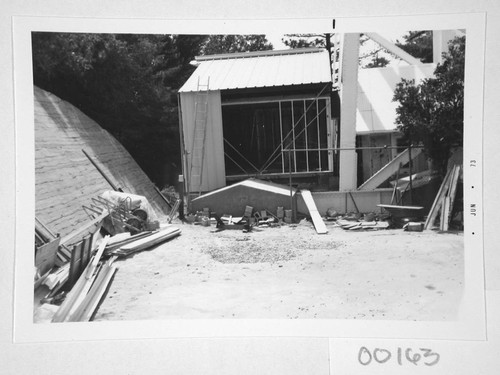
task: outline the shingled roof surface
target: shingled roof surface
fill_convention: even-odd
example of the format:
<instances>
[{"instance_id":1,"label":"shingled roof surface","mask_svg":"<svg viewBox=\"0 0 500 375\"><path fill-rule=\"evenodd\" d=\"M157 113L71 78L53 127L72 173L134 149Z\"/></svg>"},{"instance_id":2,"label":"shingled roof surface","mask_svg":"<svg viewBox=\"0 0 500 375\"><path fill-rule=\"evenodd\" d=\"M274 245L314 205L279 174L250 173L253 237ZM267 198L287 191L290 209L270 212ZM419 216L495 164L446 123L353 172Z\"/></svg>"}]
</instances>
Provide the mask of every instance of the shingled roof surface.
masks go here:
<instances>
[{"instance_id":1,"label":"shingled roof surface","mask_svg":"<svg viewBox=\"0 0 500 375\"><path fill-rule=\"evenodd\" d=\"M168 212L168 207L155 189L153 184L127 151L114 137L95 122L71 104L39 88L34 88L35 147L35 171L36 197L35 215L52 231L64 236L70 233L90 219L82 208L83 205L90 205L92 199L107 190L113 190L111 186L86 156L82 150L86 151L115 185L122 188L124 192L145 196L158 216Z\"/></svg>"}]
</instances>

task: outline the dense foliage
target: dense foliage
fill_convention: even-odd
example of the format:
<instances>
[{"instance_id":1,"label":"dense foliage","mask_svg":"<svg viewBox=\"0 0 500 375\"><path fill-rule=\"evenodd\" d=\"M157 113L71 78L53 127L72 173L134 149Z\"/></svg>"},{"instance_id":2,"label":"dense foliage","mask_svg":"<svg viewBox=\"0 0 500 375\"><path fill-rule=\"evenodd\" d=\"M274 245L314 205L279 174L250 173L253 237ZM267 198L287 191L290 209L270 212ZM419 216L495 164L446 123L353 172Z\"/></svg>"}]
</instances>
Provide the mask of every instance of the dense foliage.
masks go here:
<instances>
[{"instance_id":1,"label":"dense foliage","mask_svg":"<svg viewBox=\"0 0 500 375\"><path fill-rule=\"evenodd\" d=\"M202 47L201 51L203 55L219 54L226 53L248 52L268 50L273 50L273 45L267 41L265 35L210 35Z\"/></svg>"},{"instance_id":2,"label":"dense foliage","mask_svg":"<svg viewBox=\"0 0 500 375\"><path fill-rule=\"evenodd\" d=\"M172 35L91 34L37 32L32 34L33 66L34 84L73 104L111 133L122 143L152 180L160 187L174 184L181 171L177 91L196 68L190 64L196 55L240 51L248 51L273 48L263 36Z\"/></svg>"},{"instance_id":3,"label":"dense foliage","mask_svg":"<svg viewBox=\"0 0 500 375\"><path fill-rule=\"evenodd\" d=\"M396 87L393 100L399 102L396 120L399 129L412 143L422 143L424 147L424 152L433 162L434 168L444 173L452 148L463 145L464 86L465 48L465 37L457 37L449 43L448 51L444 56L443 62L438 65L434 73L435 77L423 80L420 84L416 85L414 80L402 80Z\"/></svg>"},{"instance_id":4,"label":"dense foliage","mask_svg":"<svg viewBox=\"0 0 500 375\"><path fill-rule=\"evenodd\" d=\"M403 42L397 41L396 45L414 57L418 58L424 63L433 63L433 40L432 31L411 31L403 36Z\"/></svg>"}]
</instances>

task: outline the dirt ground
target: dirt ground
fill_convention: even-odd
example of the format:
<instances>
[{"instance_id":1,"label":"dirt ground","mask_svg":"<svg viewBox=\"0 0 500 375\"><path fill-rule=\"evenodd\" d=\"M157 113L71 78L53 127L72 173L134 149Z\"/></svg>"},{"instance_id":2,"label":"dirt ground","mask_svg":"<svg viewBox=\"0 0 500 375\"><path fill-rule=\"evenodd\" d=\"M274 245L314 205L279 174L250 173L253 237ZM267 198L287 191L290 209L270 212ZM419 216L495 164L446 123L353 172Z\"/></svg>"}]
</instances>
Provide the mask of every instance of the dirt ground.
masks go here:
<instances>
[{"instance_id":1,"label":"dirt ground","mask_svg":"<svg viewBox=\"0 0 500 375\"><path fill-rule=\"evenodd\" d=\"M258 228L248 234L238 230L226 230L214 234L215 228L175 223L182 231L181 235L151 250L142 252L115 263L119 268L107 295L93 320L130 320L192 318L289 318L428 320L452 320L456 318L462 295L464 278L463 237L462 233L406 232L400 229L373 231L346 231L328 222L329 234L317 235L311 223L304 221L297 225L274 228Z\"/></svg>"}]
</instances>

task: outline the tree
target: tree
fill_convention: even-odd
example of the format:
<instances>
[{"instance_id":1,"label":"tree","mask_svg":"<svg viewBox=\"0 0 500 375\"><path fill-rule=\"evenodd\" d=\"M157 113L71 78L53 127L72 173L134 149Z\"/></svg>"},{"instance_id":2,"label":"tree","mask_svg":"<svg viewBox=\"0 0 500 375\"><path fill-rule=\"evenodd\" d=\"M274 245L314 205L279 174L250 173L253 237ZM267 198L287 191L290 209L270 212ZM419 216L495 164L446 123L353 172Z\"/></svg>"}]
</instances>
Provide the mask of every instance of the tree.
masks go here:
<instances>
[{"instance_id":1,"label":"tree","mask_svg":"<svg viewBox=\"0 0 500 375\"><path fill-rule=\"evenodd\" d=\"M409 33L403 36L403 43L397 40L395 44L402 49L414 57L420 59L424 63L433 63L433 40L432 31L410 31Z\"/></svg>"},{"instance_id":2,"label":"tree","mask_svg":"<svg viewBox=\"0 0 500 375\"><path fill-rule=\"evenodd\" d=\"M334 72L333 61L338 59L339 55L339 50L334 48L332 44L332 40L333 34L328 33L326 34L286 34L284 38L282 38L282 42L289 47L293 49L296 48L302 48L315 47L324 48L328 51L329 57L330 66L330 70L332 79L337 72Z\"/></svg>"},{"instance_id":3,"label":"tree","mask_svg":"<svg viewBox=\"0 0 500 375\"><path fill-rule=\"evenodd\" d=\"M373 68L384 67L388 65L390 61L384 57L383 56L379 56L377 52L376 54L373 55L371 62L366 65L365 68Z\"/></svg>"},{"instance_id":4,"label":"tree","mask_svg":"<svg viewBox=\"0 0 500 375\"><path fill-rule=\"evenodd\" d=\"M384 67L388 65L392 59L397 57L392 53L374 41L366 34L361 34L360 39L360 49L359 66L362 68L375 68Z\"/></svg>"},{"instance_id":5,"label":"tree","mask_svg":"<svg viewBox=\"0 0 500 375\"><path fill-rule=\"evenodd\" d=\"M287 34L283 39L282 37L282 42L287 46L293 49L298 48L319 47L326 48L326 39L331 37L331 34Z\"/></svg>"},{"instance_id":6,"label":"tree","mask_svg":"<svg viewBox=\"0 0 500 375\"><path fill-rule=\"evenodd\" d=\"M266 39L265 35L210 35L203 44L201 48L201 53L204 55L208 55L230 53L259 51L268 50L272 50L273 48L272 44Z\"/></svg>"},{"instance_id":7,"label":"tree","mask_svg":"<svg viewBox=\"0 0 500 375\"><path fill-rule=\"evenodd\" d=\"M58 33L37 33L32 33L34 84L73 104L111 133L122 143L152 180L160 186L173 183L180 170L180 150L178 126L177 90L195 68L188 63L197 55L206 36L186 35L84 34ZM172 162L176 167L167 176L164 165L172 166Z\"/></svg>"},{"instance_id":8,"label":"tree","mask_svg":"<svg viewBox=\"0 0 500 375\"><path fill-rule=\"evenodd\" d=\"M463 145L463 117L464 95L465 37L457 37L449 43L448 51L444 56L443 62L436 67L433 78L426 79L416 86L414 80L403 80L397 85L394 95L393 101L398 101L399 105L396 110L396 121L398 128L408 140L414 143L423 143L424 153L433 161L433 168L439 171L443 174L446 173L447 165L452 149Z\"/></svg>"}]
</instances>

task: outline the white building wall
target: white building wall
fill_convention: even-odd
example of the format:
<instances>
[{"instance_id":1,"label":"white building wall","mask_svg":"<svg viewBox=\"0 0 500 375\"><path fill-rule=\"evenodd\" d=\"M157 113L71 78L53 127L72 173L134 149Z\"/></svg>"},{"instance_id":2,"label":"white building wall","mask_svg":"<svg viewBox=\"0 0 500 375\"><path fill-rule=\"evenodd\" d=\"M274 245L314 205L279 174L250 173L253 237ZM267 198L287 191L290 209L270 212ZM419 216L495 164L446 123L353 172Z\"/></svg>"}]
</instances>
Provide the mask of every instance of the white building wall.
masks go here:
<instances>
[{"instance_id":1,"label":"white building wall","mask_svg":"<svg viewBox=\"0 0 500 375\"><path fill-rule=\"evenodd\" d=\"M409 80L412 79L418 84L423 80L432 77L437 64L430 64L412 65L376 68L367 68L359 70L358 77L356 119L356 131L358 135L374 133L395 132L397 126L395 122L396 116L396 109L400 103L393 101L395 88L402 78Z\"/></svg>"}]
</instances>

